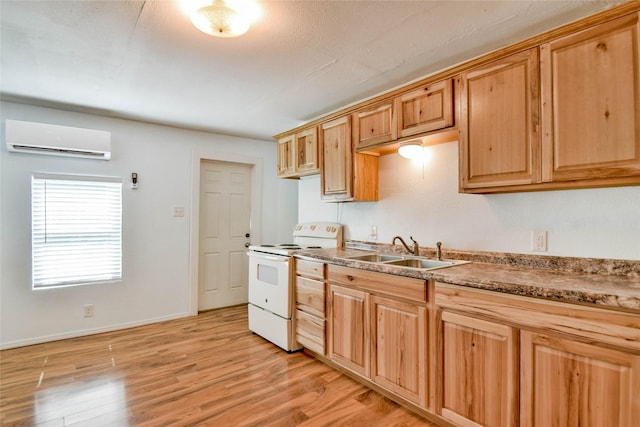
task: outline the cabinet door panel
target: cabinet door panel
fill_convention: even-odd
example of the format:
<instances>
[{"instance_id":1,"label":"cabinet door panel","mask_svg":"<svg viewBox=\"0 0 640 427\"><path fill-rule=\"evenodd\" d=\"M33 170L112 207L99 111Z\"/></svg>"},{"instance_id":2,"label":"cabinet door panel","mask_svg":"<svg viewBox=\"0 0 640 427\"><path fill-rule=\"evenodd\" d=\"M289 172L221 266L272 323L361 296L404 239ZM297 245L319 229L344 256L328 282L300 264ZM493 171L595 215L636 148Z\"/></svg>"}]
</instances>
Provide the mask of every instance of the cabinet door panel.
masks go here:
<instances>
[{"instance_id":1,"label":"cabinet door panel","mask_svg":"<svg viewBox=\"0 0 640 427\"><path fill-rule=\"evenodd\" d=\"M396 98L396 102L398 113L398 132L400 137L405 137L446 128L452 126L454 121L452 80L448 79L443 81L434 83L419 89L407 93Z\"/></svg>"},{"instance_id":2,"label":"cabinet door panel","mask_svg":"<svg viewBox=\"0 0 640 427\"><path fill-rule=\"evenodd\" d=\"M328 351L329 357L337 363L357 373L368 377L370 372L369 331L369 297L367 293L353 289L346 288L330 284L329 291L329 334Z\"/></svg>"},{"instance_id":3,"label":"cabinet door panel","mask_svg":"<svg viewBox=\"0 0 640 427\"><path fill-rule=\"evenodd\" d=\"M324 198L349 198L353 196L352 187L352 169L353 157L351 142L351 130L350 117L347 116L322 125L322 138L323 152L321 180L322 182L322 194Z\"/></svg>"},{"instance_id":4,"label":"cabinet door panel","mask_svg":"<svg viewBox=\"0 0 640 427\"><path fill-rule=\"evenodd\" d=\"M294 136L293 135L282 138L278 142L278 176L284 177L287 176L291 176L295 171L295 164L294 160L295 156L294 149Z\"/></svg>"},{"instance_id":5,"label":"cabinet door panel","mask_svg":"<svg viewBox=\"0 0 640 427\"><path fill-rule=\"evenodd\" d=\"M544 154L544 181L560 181L640 175L640 30L638 14L636 13L542 45L541 54L543 98Z\"/></svg>"},{"instance_id":6,"label":"cabinet door panel","mask_svg":"<svg viewBox=\"0 0 640 427\"><path fill-rule=\"evenodd\" d=\"M521 381L522 385L521 406L521 423L522 427L537 426L609 426L628 427L635 426L640 418L640 356L580 342L530 332L521 331L522 347Z\"/></svg>"},{"instance_id":7,"label":"cabinet door panel","mask_svg":"<svg viewBox=\"0 0 640 427\"><path fill-rule=\"evenodd\" d=\"M408 399L421 406L426 407L427 385L427 308L372 295L371 300L372 319L371 328L371 350L373 354L372 363L372 379L378 384Z\"/></svg>"},{"instance_id":8,"label":"cabinet door panel","mask_svg":"<svg viewBox=\"0 0 640 427\"><path fill-rule=\"evenodd\" d=\"M355 129L357 133L356 144L356 148L362 148L381 143L388 142L396 139L397 131L396 117L393 106L393 102L389 102L356 112L354 117L356 118L357 122Z\"/></svg>"},{"instance_id":9,"label":"cabinet door panel","mask_svg":"<svg viewBox=\"0 0 640 427\"><path fill-rule=\"evenodd\" d=\"M538 130L539 112L539 84L538 53L537 49L532 49L462 74L460 81L461 96L460 147L460 179L463 190L484 187L528 184L540 181L540 139Z\"/></svg>"},{"instance_id":10,"label":"cabinet door panel","mask_svg":"<svg viewBox=\"0 0 640 427\"><path fill-rule=\"evenodd\" d=\"M319 171L319 155L317 135L317 130L315 127L296 134L296 172L307 174Z\"/></svg>"},{"instance_id":11,"label":"cabinet door panel","mask_svg":"<svg viewBox=\"0 0 640 427\"><path fill-rule=\"evenodd\" d=\"M458 424L468 426L516 426L518 405L518 370L517 331L508 326L444 311L441 316L441 329L440 343L442 350L442 416Z\"/></svg>"}]
</instances>

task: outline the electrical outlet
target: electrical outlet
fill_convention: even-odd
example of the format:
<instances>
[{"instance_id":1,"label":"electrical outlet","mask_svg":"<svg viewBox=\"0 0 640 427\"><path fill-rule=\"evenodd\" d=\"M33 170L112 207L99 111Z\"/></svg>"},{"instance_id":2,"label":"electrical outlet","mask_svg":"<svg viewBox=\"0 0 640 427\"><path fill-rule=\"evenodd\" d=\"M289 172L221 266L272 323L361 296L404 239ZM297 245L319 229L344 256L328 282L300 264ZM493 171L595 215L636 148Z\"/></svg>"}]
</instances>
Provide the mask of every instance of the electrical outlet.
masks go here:
<instances>
[{"instance_id":1,"label":"electrical outlet","mask_svg":"<svg viewBox=\"0 0 640 427\"><path fill-rule=\"evenodd\" d=\"M184 207L173 207L173 217L184 217L185 212L184 211Z\"/></svg>"},{"instance_id":2,"label":"electrical outlet","mask_svg":"<svg viewBox=\"0 0 640 427\"><path fill-rule=\"evenodd\" d=\"M84 317L92 317L94 314L94 305L92 304L87 304L83 306L83 309Z\"/></svg>"},{"instance_id":3,"label":"electrical outlet","mask_svg":"<svg viewBox=\"0 0 640 427\"><path fill-rule=\"evenodd\" d=\"M532 251L541 252L547 252L547 231L533 230L531 236L531 247Z\"/></svg>"},{"instance_id":4,"label":"electrical outlet","mask_svg":"<svg viewBox=\"0 0 640 427\"><path fill-rule=\"evenodd\" d=\"M376 241L377 239L378 232L377 231L377 227L376 225L372 225L371 228L371 232L369 237L371 241Z\"/></svg>"}]
</instances>

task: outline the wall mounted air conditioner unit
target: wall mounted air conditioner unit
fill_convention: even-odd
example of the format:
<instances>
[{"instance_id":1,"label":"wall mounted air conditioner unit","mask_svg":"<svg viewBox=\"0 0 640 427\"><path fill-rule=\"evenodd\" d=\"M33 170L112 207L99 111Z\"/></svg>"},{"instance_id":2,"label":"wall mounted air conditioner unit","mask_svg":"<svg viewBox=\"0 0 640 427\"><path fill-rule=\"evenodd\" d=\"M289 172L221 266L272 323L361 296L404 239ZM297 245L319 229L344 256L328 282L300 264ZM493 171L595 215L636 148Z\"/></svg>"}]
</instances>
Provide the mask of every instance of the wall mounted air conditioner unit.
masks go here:
<instances>
[{"instance_id":1,"label":"wall mounted air conditioner unit","mask_svg":"<svg viewBox=\"0 0 640 427\"><path fill-rule=\"evenodd\" d=\"M6 120L5 133L7 147L9 151L14 152L55 155L63 156L89 158L107 160L111 159L111 133L104 131L71 127L14 120Z\"/></svg>"}]
</instances>

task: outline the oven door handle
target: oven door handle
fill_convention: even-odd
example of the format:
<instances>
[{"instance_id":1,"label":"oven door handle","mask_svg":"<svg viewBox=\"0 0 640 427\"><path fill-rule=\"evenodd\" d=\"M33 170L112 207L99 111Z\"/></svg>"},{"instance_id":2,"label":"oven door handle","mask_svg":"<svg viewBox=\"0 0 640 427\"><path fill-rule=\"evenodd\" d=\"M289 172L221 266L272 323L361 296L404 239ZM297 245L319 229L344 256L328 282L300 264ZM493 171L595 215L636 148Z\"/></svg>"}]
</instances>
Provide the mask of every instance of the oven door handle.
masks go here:
<instances>
[{"instance_id":1,"label":"oven door handle","mask_svg":"<svg viewBox=\"0 0 640 427\"><path fill-rule=\"evenodd\" d=\"M272 256L263 254L250 253L250 256L262 259L279 262L288 262L289 258L289 257Z\"/></svg>"}]
</instances>

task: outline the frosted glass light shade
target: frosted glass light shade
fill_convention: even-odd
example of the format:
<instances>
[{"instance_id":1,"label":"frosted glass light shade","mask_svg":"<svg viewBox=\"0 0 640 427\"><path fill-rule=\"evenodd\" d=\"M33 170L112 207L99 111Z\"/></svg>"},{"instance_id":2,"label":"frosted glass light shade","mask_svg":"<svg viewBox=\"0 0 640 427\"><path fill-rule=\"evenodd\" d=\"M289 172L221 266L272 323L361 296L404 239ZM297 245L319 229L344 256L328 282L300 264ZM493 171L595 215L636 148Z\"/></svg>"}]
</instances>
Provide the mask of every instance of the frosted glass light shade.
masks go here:
<instances>
[{"instance_id":1,"label":"frosted glass light shade","mask_svg":"<svg viewBox=\"0 0 640 427\"><path fill-rule=\"evenodd\" d=\"M225 2L216 0L213 4L199 8L192 14L191 19L195 27L207 34L219 37L236 37L246 33L250 26L250 18L227 6Z\"/></svg>"},{"instance_id":2,"label":"frosted glass light shade","mask_svg":"<svg viewBox=\"0 0 640 427\"><path fill-rule=\"evenodd\" d=\"M423 148L421 144L417 143L410 143L402 145L398 148L398 153L403 157L411 159L419 158L423 153Z\"/></svg>"}]
</instances>

